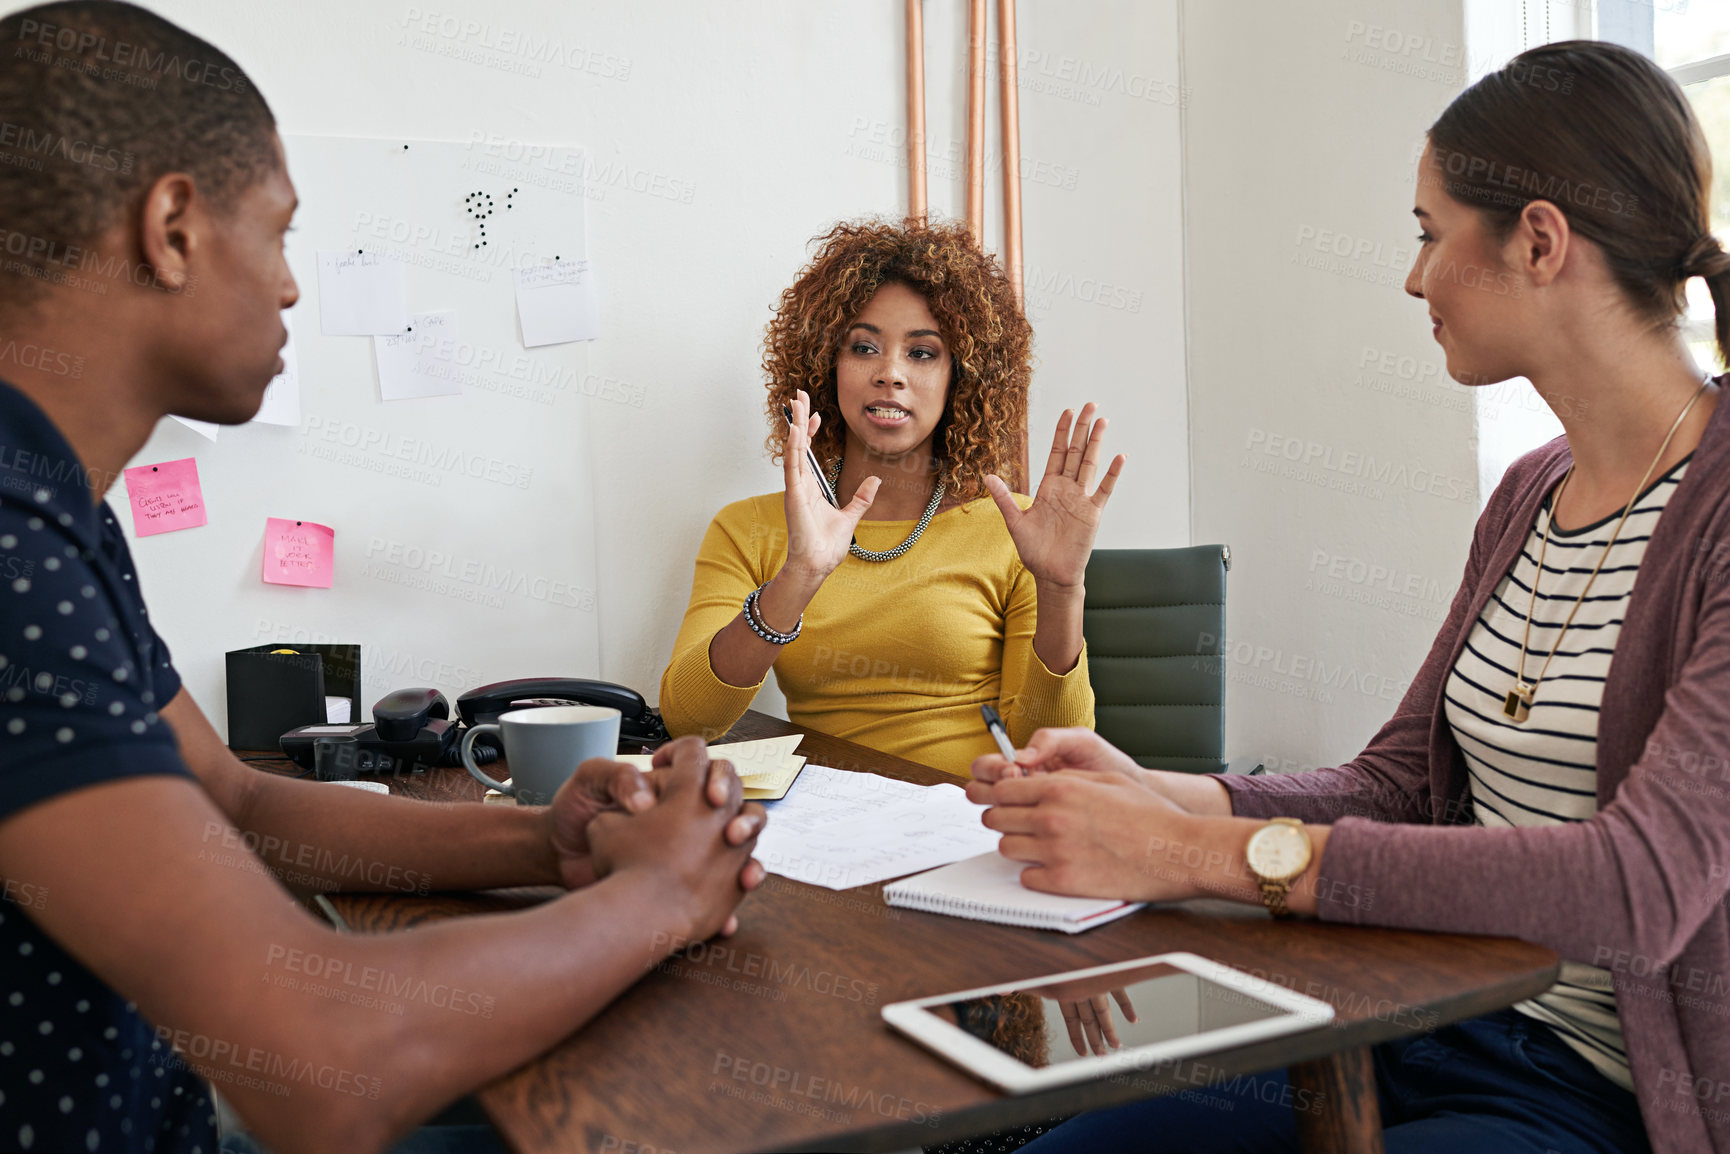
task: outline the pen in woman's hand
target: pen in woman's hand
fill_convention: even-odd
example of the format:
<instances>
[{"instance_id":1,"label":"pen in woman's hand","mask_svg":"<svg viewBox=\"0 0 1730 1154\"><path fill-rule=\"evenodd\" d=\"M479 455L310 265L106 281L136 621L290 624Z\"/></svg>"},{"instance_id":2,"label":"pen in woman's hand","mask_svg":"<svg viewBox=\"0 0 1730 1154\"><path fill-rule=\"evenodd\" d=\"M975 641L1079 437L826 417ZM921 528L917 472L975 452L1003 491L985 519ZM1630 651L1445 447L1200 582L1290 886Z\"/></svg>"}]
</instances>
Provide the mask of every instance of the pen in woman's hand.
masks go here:
<instances>
[{"instance_id":1,"label":"pen in woman's hand","mask_svg":"<svg viewBox=\"0 0 1730 1154\"><path fill-rule=\"evenodd\" d=\"M837 496L823 472L819 462L810 446L808 441L805 450L806 462L825 498L832 507L839 508L840 504ZM790 427L794 426L794 417L790 406L783 404L783 413Z\"/></svg>"},{"instance_id":2,"label":"pen in woman's hand","mask_svg":"<svg viewBox=\"0 0 1730 1154\"><path fill-rule=\"evenodd\" d=\"M1005 725L996 710L988 702L980 705L981 715L988 730L995 741L1002 755L1009 764L1005 776L1021 776L1021 770L1015 759L1015 750L1008 737Z\"/></svg>"}]
</instances>

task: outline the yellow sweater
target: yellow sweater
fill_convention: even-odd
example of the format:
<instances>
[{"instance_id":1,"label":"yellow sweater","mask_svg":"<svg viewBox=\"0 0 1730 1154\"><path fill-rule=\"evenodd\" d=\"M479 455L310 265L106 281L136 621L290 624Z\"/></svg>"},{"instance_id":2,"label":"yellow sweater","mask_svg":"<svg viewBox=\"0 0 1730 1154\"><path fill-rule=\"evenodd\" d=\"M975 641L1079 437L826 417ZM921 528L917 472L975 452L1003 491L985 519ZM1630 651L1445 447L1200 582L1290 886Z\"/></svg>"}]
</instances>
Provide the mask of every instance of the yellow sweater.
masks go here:
<instances>
[{"instance_id":1,"label":"yellow sweater","mask_svg":"<svg viewBox=\"0 0 1730 1154\"><path fill-rule=\"evenodd\" d=\"M911 551L892 561L875 563L848 556L828 578L805 611L801 637L781 650L773 666L791 721L966 778L973 758L996 750L977 708L987 701L999 708L1017 748L1040 726L1093 726L1094 704L1084 649L1074 669L1061 677L1049 671L1033 649L1037 602L1034 578L1023 566L999 512L988 496L938 514ZM744 596L778 572L786 556L787 532L781 492L728 504L713 519L697 555L692 596L660 687L659 710L673 735L723 733L744 713L762 684L739 687L723 682L711 668L708 650L714 636L739 613ZM916 521L865 521L855 536L862 548L883 551L900 544Z\"/></svg>"}]
</instances>

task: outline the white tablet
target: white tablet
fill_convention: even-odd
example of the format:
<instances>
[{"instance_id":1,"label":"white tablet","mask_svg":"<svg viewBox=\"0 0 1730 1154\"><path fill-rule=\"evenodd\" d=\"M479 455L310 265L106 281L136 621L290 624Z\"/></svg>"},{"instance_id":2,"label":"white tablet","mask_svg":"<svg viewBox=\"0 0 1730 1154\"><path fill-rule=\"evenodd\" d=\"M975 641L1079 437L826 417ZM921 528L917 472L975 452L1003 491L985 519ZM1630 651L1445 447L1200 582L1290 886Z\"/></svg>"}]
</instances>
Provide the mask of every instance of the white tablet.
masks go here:
<instances>
[{"instance_id":1,"label":"white tablet","mask_svg":"<svg viewBox=\"0 0 1730 1154\"><path fill-rule=\"evenodd\" d=\"M986 1081L1015 1094L1151 1067L1155 1064L1223 1050L1322 1026L1334 1017L1331 1005L1189 953L1170 953L1010 983L885 1005L880 1013L891 1026Z\"/></svg>"}]
</instances>

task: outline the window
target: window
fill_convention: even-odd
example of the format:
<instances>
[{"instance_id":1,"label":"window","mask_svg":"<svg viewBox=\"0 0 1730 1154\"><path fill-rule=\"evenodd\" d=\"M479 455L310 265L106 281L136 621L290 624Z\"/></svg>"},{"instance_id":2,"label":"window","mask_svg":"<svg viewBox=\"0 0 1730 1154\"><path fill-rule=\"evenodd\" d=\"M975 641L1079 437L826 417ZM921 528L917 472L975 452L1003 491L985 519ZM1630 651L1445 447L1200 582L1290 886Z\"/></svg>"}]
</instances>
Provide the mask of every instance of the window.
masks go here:
<instances>
[{"instance_id":1,"label":"window","mask_svg":"<svg viewBox=\"0 0 1730 1154\"><path fill-rule=\"evenodd\" d=\"M1466 0L1468 42L1474 48L1473 80L1526 48L1557 40L1588 37L1621 44L1652 57L1682 85L1700 121L1714 159L1712 229L1730 248L1730 1L1713 0ZM1481 500L1486 500L1508 465L1519 456L1562 432L1561 426L1547 408L1507 404L1506 388L1529 388L1522 380L1477 392ZM1697 363L1707 370L1721 367L1714 339L1714 308L1704 282L1696 278L1687 283L1688 307L1682 330Z\"/></svg>"},{"instance_id":2,"label":"window","mask_svg":"<svg viewBox=\"0 0 1730 1154\"><path fill-rule=\"evenodd\" d=\"M1471 81L1503 65L1512 57L1529 48L1561 40L1593 37L1594 0L1466 0L1466 34L1472 62ZM1473 389L1478 439L1479 500L1486 503L1508 466L1523 454L1563 433L1562 425L1524 377ZM1645 25L1649 28L1651 10L1648 2ZM1598 0L1600 7L1610 0Z\"/></svg>"},{"instance_id":3,"label":"window","mask_svg":"<svg viewBox=\"0 0 1730 1154\"><path fill-rule=\"evenodd\" d=\"M1682 84L1706 135L1714 160L1712 230L1721 238L1730 237L1730 4L1705 0L1655 0L1648 10L1652 29L1652 57ZM1713 305L1704 283L1696 278L1688 284L1689 306L1684 331L1697 361L1704 366L1719 366L1713 339Z\"/></svg>"}]
</instances>

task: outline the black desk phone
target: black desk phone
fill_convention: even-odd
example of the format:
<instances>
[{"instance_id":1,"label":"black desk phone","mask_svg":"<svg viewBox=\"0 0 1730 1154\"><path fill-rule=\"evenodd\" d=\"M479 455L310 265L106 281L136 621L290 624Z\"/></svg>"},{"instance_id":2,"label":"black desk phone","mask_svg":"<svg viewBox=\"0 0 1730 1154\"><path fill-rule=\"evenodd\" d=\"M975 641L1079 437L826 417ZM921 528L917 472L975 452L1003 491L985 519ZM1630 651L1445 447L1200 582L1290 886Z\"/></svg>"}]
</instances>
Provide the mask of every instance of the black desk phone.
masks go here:
<instances>
[{"instance_id":1,"label":"black desk phone","mask_svg":"<svg viewBox=\"0 0 1730 1154\"><path fill-rule=\"evenodd\" d=\"M458 765L457 746L463 727L493 722L509 710L577 704L613 707L621 712L620 738L635 743L664 741L669 736L660 717L634 690L608 682L567 678L521 678L480 686L457 698L457 718L452 720L449 703L441 692L430 688L401 689L384 696L374 705L372 723L310 725L291 730L280 738L284 754L303 768L314 769L314 747L318 737L349 736L357 738L357 769L366 773L385 774L422 771L433 767ZM475 761L488 764L500 757L500 748L485 737L474 744Z\"/></svg>"}]
</instances>

